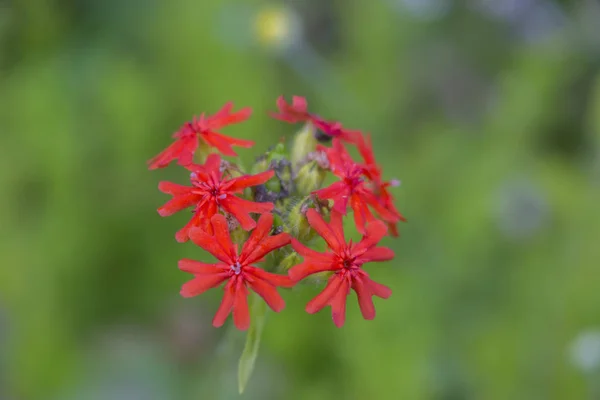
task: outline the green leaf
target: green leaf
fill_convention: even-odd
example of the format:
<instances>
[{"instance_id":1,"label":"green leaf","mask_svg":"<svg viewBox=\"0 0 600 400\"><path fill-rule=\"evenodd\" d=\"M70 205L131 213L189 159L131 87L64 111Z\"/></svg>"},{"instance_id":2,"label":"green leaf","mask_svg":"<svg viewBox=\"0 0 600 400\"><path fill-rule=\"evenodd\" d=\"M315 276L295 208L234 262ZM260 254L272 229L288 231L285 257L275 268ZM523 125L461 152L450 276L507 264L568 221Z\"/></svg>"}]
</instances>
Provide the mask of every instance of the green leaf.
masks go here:
<instances>
[{"instance_id":1,"label":"green leaf","mask_svg":"<svg viewBox=\"0 0 600 400\"><path fill-rule=\"evenodd\" d=\"M257 295L253 293L250 298L251 324L247 334L245 346L239 361L238 370L238 385L239 393L242 394L249 380L254 368L259 349L260 341L266 319L268 309L266 303Z\"/></svg>"}]
</instances>

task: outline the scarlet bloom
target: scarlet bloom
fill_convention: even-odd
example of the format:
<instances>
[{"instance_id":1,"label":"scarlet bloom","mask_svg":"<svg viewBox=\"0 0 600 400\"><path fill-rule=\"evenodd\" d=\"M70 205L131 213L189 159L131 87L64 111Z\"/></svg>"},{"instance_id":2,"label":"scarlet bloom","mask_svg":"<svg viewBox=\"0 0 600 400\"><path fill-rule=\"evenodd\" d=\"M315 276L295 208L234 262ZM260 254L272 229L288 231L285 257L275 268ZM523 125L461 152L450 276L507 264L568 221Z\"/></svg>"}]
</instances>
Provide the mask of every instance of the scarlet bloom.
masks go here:
<instances>
[{"instance_id":1,"label":"scarlet bloom","mask_svg":"<svg viewBox=\"0 0 600 400\"><path fill-rule=\"evenodd\" d=\"M357 144L358 149L365 163L363 166L365 175L369 178L372 184L374 193L384 208L397 217L398 221L406 222L405 217L399 212L395 206L393 197L387 188L391 187L398 186L399 182L395 180L387 181L383 181L381 168L376 162L374 154L370 135L364 136L361 135L358 139ZM397 222L387 222L392 236L398 236Z\"/></svg>"},{"instance_id":2,"label":"scarlet bloom","mask_svg":"<svg viewBox=\"0 0 600 400\"><path fill-rule=\"evenodd\" d=\"M320 199L333 199L334 203L334 209L345 216L347 210L348 202L353 211L355 223L359 232L364 235L366 222L374 221L375 219L369 208L373 208L384 221L388 223L394 223L399 220L399 216L387 209L373 192L365 185L365 181L362 177L366 172L366 168L354 162L344 146L339 139L333 139L333 148L320 147L320 149L326 153L330 164L330 168L333 173L342 179L327 187L314 192Z\"/></svg>"},{"instance_id":3,"label":"scarlet bloom","mask_svg":"<svg viewBox=\"0 0 600 400\"><path fill-rule=\"evenodd\" d=\"M185 186L165 181L159 182L159 190L174 197L157 210L161 216L168 216L189 207L195 206L193 218L176 234L176 240L180 242L188 241L190 229L194 227L199 227L210 232L210 219L221 210L227 212L237 219L243 229L248 230L252 229L257 225L250 213L265 213L271 211L274 207L273 203L262 203L246 200L236 196L235 193L240 193L246 188L265 183L274 176L274 171L270 170L254 175L246 175L231 179L225 180L221 168L221 157L217 154L211 154L204 165L190 164L185 167L191 171L190 178L192 186Z\"/></svg>"},{"instance_id":4,"label":"scarlet bloom","mask_svg":"<svg viewBox=\"0 0 600 400\"><path fill-rule=\"evenodd\" d=\"M326 242L330 250L323 253L317 252L305 246L296 239L292 239L292 246L297 253L304 257L304 261L289 270L289 277L295 282L299 281L312 274L327 271L335 272L330 278L324 290L307 304L306 311L311 314L319 311L327 305L331 306L333 322L338 327L342 327L345 321L346 301L351 288L356 292L361 313L365 319L370 320L374 318L376 313L373 302L372 296L376 296L386 299L391 295L391 289L370 279L368 275L362 268L365 263L391 260L394 256L393 251L388 248L375 246L387 232L385 224L380 221L371 222L367 227L366 233L358 244L346 243L344 236L341 214L333 210L328 225L315 209L309 209L306 214L309 224Z\"/></svg>"},{"instance_id":5,"label":"scarlet bloom","mask_svg":"<svg viewBox=\"0 0 600 400\"><path fill-rule=\"evenodd\" d=\"M358 139L359 131L352 131L343 128L340 122L327 121L315 114L309 113L306 98L298 96L293 96L291 104L288 104L283 96L280 96L276 102L279 113L269 113L273 118L290 123L307 122L311 122L314 126L320 130L329 138L337 137L345 141L355 143Z\"/></svg>"},{"instance_id":6,"label":"scarlet bloom","mask_svg":"<svg viewBox=\"0 0 600 400\"><path fill-rule=\"evenodd\" d=\"M254 146L254 141L237 139L225 136L215 130L229 125L247 120L250 116L252 111L250 108L243 108L236 112L232 113L233 103L229 102L224 105L222 109L212 116L206 116L203 112L199 118L194 117L192 121L184 124L173 136L176 140L162 152L148 162L150 170L165 167L173 160L177 160L184 165L192 162L193 155L198 147L200 137L208 145L216 148L223 154L229 156L238 156L231 146L239 146L247 148Z\"/></svg>"},{"instance_id":7,"label":"scarlet bloom","mask_svg":"<svg viewBox=\"0 0 600 400\"><path fill-rule=\"evenodd\" d=\"M211 219L214 235L210 235L201 229L193 229L190 233L191 240L196 244L213 255L220 262L209 264L189 259L180 260L178 264L180 269L195 275L193 279L182 286L181 293L182 297L193 297L227 282L224 287L224 296L220 306L213 320L213 326L218 327L222 326L233 309L234 325L241 330L246 330L250 324L250 317L247 299L248 293L248 286L255 292L264 299L271 309L279 313L286 305L275 287L290 287L294 284L288 277L267 272L251 264L261 261L269 253L290 243L290 236L286 233L269 236L273 221L273 214L263 214L260 218L256 227L244 245L241 251L238 255L237 246L232 244L226 219L222 214L216 214Z\"/></svg>"}]
</instances>

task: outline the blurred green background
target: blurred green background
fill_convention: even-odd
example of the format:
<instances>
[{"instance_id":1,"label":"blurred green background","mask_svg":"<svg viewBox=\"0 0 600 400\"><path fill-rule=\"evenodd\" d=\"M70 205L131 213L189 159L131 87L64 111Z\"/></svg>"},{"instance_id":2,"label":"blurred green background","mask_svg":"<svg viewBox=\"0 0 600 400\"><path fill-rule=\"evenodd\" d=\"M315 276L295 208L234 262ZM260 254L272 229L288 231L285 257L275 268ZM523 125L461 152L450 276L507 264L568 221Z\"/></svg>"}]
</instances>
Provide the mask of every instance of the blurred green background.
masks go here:
<instances>
[{"instance_id":1,"label":"blurred green background","mask_svg":"<svg viewBox=\"0 0 600 400\"><path fill-rule=\"evenodd\" d=\"M176 167L149 172L145 162L169 144L171 133L195 114L217 111L227 100L255 109L251 122L224 130L224 134L257 140L256 149L239 151L246 161L296 128L267 118L279 95L306 95L313 111L351 127L371 132L387 178L403 180L396 192L399 207L410 222L400 226L402 237L383 241L398 252L395 261L367 267L373 278L393 288L391 299L376 301L377 319L363 321L353 295L344 329L334 328L328 309L311 317L302 308L319 288L286 292L287 310L269 317L256 370L244 399L600 399L600 4L595 0L560 2L549 0L380 0L230 1L1 0L0 11L0 400L58 399L237 399L236 362L240 350L223 348L225 329L215 329L209 324L222 294L217 289L193 300L179 297L179 288L190 276L176 269L177 259L204 257L192 244L177 244L172 236L188 216L159 217L155 209L169 198L156 189L159 179L185 183L187 175Z\"/></svg>"}]
</instances>

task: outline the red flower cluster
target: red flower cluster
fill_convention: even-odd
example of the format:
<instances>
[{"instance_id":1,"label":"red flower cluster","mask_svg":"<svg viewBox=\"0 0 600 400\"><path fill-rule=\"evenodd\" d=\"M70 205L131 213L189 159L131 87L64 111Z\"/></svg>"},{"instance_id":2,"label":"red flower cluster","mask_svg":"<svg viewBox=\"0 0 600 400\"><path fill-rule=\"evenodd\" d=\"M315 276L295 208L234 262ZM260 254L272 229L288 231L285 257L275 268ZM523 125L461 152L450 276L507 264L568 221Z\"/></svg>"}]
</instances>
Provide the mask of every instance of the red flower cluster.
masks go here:
<instances>
[{"instance_id":1,"label":"red flower cluster","mask_svg":"<svg viewBox=\"0 0 600 400\"><path fill-rule=\"evenodd\" d=\"M159 190L173 197L157 210L161 216L168 216L185 209L192 208L192 218L175 236L178 242L191 241L214 256L218 261L213 264L187 259L180 260L179 269L194 274L193 279L182 286L181 294L185 297L195 296L223 284L224 296L213 321L215 327L221 326L232 311L235 326L242 331L250 326L248 299L249 290L255 291L276 313L286 306L276 287L292 287L312 274L323 273L330 275L326 288L306 306L306 311L313 314L329 304L335 325L341 327L345 320L346 299L351 289L356 292L360 309L365 319L374 319L375 313L372 296L387 298L392 294L389 288L371 280L363 268L365 263L391 260L395 255L390 249L376 245L389 231L397 236L396 224L405 218L397 211L388 188L396 183L383 180L381 168L375 161L370 136L343 128L340 123L327 121L309 112L305 98L294 96L290 105L281 97L276 101L279 111L271 116L290 123L302 122L311 124L327 137L334 139L331 147L311 145L313 154L306 159L327 159L327 169L340 179L325 189L318 187L310 194L293 192L301 165L292 165L282 153L270 162L255 166L256 174L244 174L240 166L223 160L219 154L209 153L211 147L226 156L235 156L232 146L252 147L253 142L224 136L215 130L248 119L252 111L248 107L232 113L233 104L228 103L213 116L202 115L185 124L174 136L177 140L149 162L149 169L164 168L174 159L190 172L190 187L164 181L159 183ZM327 252L321 253L306 247L300 234L293 238L285 218L292 218L291 197L304 196L307 207L293 209L316 233L323 237L328 247ZM352 209L357 230L364 236L356 245L345 239L342 222L348 208ZM286 275L274 273L293 250L305 260L291 267ZM363 159L362 163L354 162L342 142L356 145ZM328 224L313 205L320 209L331 199ZM202 164L194 163L195 153L201 153ZM282 169L291 165L292 172L286 176ZM268 191L280 188L277 194Z\"/></svg>"}]
</instances>

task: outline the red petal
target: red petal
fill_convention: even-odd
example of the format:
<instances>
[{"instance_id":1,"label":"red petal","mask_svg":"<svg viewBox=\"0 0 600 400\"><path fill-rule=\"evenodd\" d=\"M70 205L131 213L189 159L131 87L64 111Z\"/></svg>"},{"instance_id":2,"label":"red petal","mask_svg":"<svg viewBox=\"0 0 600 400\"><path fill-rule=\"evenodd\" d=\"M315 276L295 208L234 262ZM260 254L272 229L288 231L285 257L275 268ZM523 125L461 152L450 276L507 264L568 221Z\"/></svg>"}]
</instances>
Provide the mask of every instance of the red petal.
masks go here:
<instances>
[{"instance_id":1,"label":"red petal","mask_svg":"<svg viewBox=\"0 0 600 400\"><path fill-rule=\"evenodd\" d=\"M200 135L205 142L209 145L218 149L223 155L235 157L237 154L233 149L230 143L220 137L215 135L211 130L206 132L202 132Z\"/></svg>"},{"instance_id":2,"label":"red petal","mask_svg":"<svg viewBox=\"0 0 600 400\"><path fill-rule=\"evenodd\" d=\"M178 263L179 269L185 272L196 274L217 274L224 271L224 264L209 264L189 259L181 259Z\"/></svg>"},{"instance_id":3,"label":"red petal","mask_svg":"<svg viewBox=\"0 0 600 400\"><path fill-rule=\"evenodd\" d=\"M200 221L197 213L195 213L185 226L178 231L176 232L175 237L177 242L182 243L187 242L189 239L189 234L191 229L197 227Z\"/></svg>"},{"instance_id":4,"label":"red petal","mask_svg":"<svg viewBox=\"0 0 600 400\"><path fill-rule=\"evenodd\" d=\"M273 177L275 173L272 169L255 175L247 175L232 179L223 184L222 189L231 192L239 192L248 187L250 187L265 183Z\"/></svg>"},{"instance_id":5,"label":"red petal","mask_svg":"<svg viewBox=\"0 0 600 400\"><path fill-rule=\"evenodd\" d=\"M260 295L273 311L278 312L284 309L285 303L283 299L277 291L274 286L266 282L259 279L253 279L248 281L252 289L259 295Z\"/></svg>"},{"instance_id":6,"label":"red petal","mask_svg":"<svg viewBox=\"0 0 600 400\"><path fill-rule=\"evenodd\" d=\"M217 213L218 209L216 205L212 201L200 206L194 213L190 221L180 230L175 235L177 241L181 243L188 241L190 232L194 228L199 228L207 234L212 235L213 233L212 227L210 222L210 218Z\"/></svg>"},{"instance_id":7,"label":"red petal","mask_svg":"<svg viewBox=\"0 0 600 400\"><path fill-rule=\"evenodd\" d=\"M213 120L217 120L221 118L223 118L230 114L232 109L233 109L234 104L230 101L225 103L221 109L211 116L205 119L208 121Z\"/></svg>"},{"instance_id":8,"label":"red petal","mask_svg":"<svg viewBox=\"0 0 600 400\"><path fill-rule=\"evenodd\" d=\"M328 263L333 263L333 259L334 255L331 253L321 253L307 247L293 237L291 243L294 250L300 255L306 258L312 259L311 261L321 262Z\"/></svg>"},{"instance_id":9,"label":"red petal","mask_svg":"<svg viewBox=\"0 0 600 400\"><path fill-rule=\"evenodd\" d=\"M329 246L334 252L338 252L342 250L342 245L336 235L322 217L316 210L311 208L307 211L306 215L309 223L314 230L321 236L322 236Z\"/></svg>"},{"instance_id":10,"label":"red petal","mask_svg":"<svg viewBox=\"0 0 600 400\"><path fill-rule=\"evenodd\" d=\"M268 237L262 241L252 249L248 249L252 251L247 256L244 261L245 264L250 264L257 261L262 259L265 255L273 251L289 244L291 240L290 235L286 233L282 233L277 235Z\"/></svg>"},{"instance_id":11,"label":"red petal","mask_svg":"<svg viewBox=\"0 0 600 400\"><path fill-rule=\"evenodd\" d=\"M189 238L197 245L210 253L215 257L226 264L230 265L233 264L230 256L226 253L222 247L215 238L214 236L208 234L203 230L199 228L192 228L189 233Z\"/></svg>"},{"instance_id":12,"label":"red petal","mask_svg":"<svg viewBox=\"0 0 600 400\"><path fill-rule=\"evenodd\" d=\"M155 157L148 161L149 167L150 170L165 167L174 160L179 158L182 153L194 153L198 145L197 136L195 135L190 137L186 137L175 141L159 154Z\"/></svg>"},{"instance_id":13,"label":"red petal","mask_svg":"<svg viewBox=\"0 0 600 400\"><path fill-rule=\"evenodd\" d=\"M239 257L243 260L247 256L249 252L253 251L257 244L261 241L270 233L273 221L273 215L268 213L263 213L259 219L256 227L251 234L244 244L242 250Z\"/></svg>"},{"instance_id":14,"label":"red petal","mask_svg":"<svg viewBox=\"0 0 600 400\"><path fill-rule=\"evenodd\" d=\"M299 281L310 275L321 272L328 271L335 271L341 268L336 264L328 262L329 263L324 263L314 262L309 260L296 265L288 270L288 274L291 279L295 282Z\"/></svg>"},{"instance_id":15,"label":"red petal","mask_svg":"<svg viewBox=\"0 0 600 400\"><path fill-rule=\"evenodd\" d=\"M368 206L361 201L360 196L352 195L350 202L351 207L353 211L353 215L355 223L357 230L360 234L365 234L365 225L368 220L373 220L374 218L370 211L369 212Z\"/></svg>"},{"instance_id":16,"label":"red petal","mask_svg":"<svg viewBox=\"0 0 600 400\"><path fill-rule=\"evenodd\" d=\"M218 140L220 140L224 141L233 146L237 146L245 148L250 148L254 146L255 142L251 140L247 140L226 136L217 132L211 132L211 136L214 137L218 138Z\"/></svg>"},{"instance_id":17,"label":"red petal","mask_svg":"<svg viewBox=\"0 0 600 400\"><path fill-rule=\"evenodd\" d=\"M255 267L246 267L246 271L253 276L259 279L267 282L273 286L280 287L284 287L289 288L294 286L296 284L286 275L280 275L267 272L259 268Z\"/></svg>"},{"instance_id":18,"label":"red petal","mask_svg":"<svg viewBox=\"0 0 600 400\"><path fill-rule=\"evenodd\" d=\"M158 187L159 191L167 194L176 195L181 195L190 193L194 188L192 187L181 185L166 181L160 181Z\"/></svg>"},{"instance_id":19,"label":"red petal","mask_svg":"<svg viewBox=\"0 0 600 400\"><path fill-rule=\"evenodd\" d=\"M237 153L232 149L232 145L248 148L254 145L253 141L237 139L231 138L213 131L203 131L200 135L208 144L216 148L225 155L230 156L237 156Z\"/></svg>"},{"instance_id":20,"label":"red petal","mask_svg":"<svg viewBox=\"0 0 600 400\"><path fill-rule=\"evenodd\" d=\"M240 330L247 330L250 325L250 320L249 309L247 300L248 292L243 279L238 279L235 289L234 300L233 314L234 322L235 326Z\"/></svg>"},{"instance_id":21,"label":"red petal","mask_svg":"<svg viewBox=\"0 0 600 400\"><path fill-rule=\"evenodd\" d=\"M397 223L388 223L388 228L392 237L398 237L399 235L398 226L397 228Z\"/></svg>"},{"instance_id":22,"label":"red petal","mask_svg":"<svg viewBox=\"0 0 600 400\"><path fill-rule=\"evenodd\" d=\"M348 279L344 278L338 290L331 299L330 303L332 311L332 318L336 327L341 328L345 322L345 318L347 297L349 293L350 283Z\"/></svg>"},{"instance_id":23,"label":"red petal","mask_svg":"<svg viewBox=\"0 0 600 400\"><path fill-rule=\"evenodd\" d=\"M242 122L246 120L250 117L252 113L252 109L248 107L245 107L236 112L231 113L233 106L233 102L229 102L224 105L222 109L212 116L207 119L207 125L212 129L217 129L228 125Z\"/></svg>"},{"instance_id":24,"label":"red petal","mask_svg":"<svg viewBox=\"0 0 600 400\"><path fill-rule=\"evenodd\" d=\"M369 135L361 136L357 143L357 147L366 164L371 166L376 165L374 154L372 147L372 143L370 133Z\"/></svg>"},{"instance_id":25,"label":"red petal","mask_svg":"<svg viewBox=\"0 0 600 400\"><path fill-rule=\"evenodd\" d=\"M368 286L373 295L375 295L381 298L386 299L390 297L392 293L391 289L386 286L376 282L370 279L366 273L365 274L364 282L366 286Z\"/></svg>"},{"instance_id":26,"label":"red petal","mask_svg":"<svg viewBox=\"0 0 600 400\"><path fill-rule=\"evenodd\" d=\"M352 143L355 144L360 141L360 137L362 136L362 132L358 130L353 130L341 129L338 138L348 143Z\"/></svg>"},{"instance_id":27,"label":"red petal","mask_svg":"<svg viewBox=\"0 0 600 400\"><path fill-rule=\"evenodd\" d=\"M217 241L225 253L233 260L235 251L230 237L229 229L227 221L223 215L219 214L215 214L211 219L214 235L215 240Z\"/></svg>"},{"instance_id":28,"label":"red petal","mask_svg":"<svg viewBox=\"0 0 600 400\"><path fill-rule=\"evenodd\" d=\"M202 196L197 194L191 193L187 193L173 198L166 203L157 210L159 214L164 217L169 216L177 212L190 207L198 203L202 198Z\"/></svg>"},{"instance_id":29,"label":"red petal","mask_svg":"<svg viewBox=\"0 0 600 400\"><path fill-rule=\"evenodd\" d=\"M343 215L337 211L333 210L330 215L330 220L329 224L331 229L337 237L340 243L346 243L344 235L343 222Z\"/></svg>"},{"instance_id":30,"label":"red petal","mask_svg":"<svg viewBox=\"0 0 600 400\"><path fill-rule=\"evenodd\" d=\"M369 320L374 319L376 313L372 298L372 294L369 289L369 287L365 285L360 275L358 275L353 278L352 287L356 293L360 309L364 319Z\"/></svg>"},{"instance_id":31,"label":"red petal","mask_svg":"<svg viewBox=\"0 0 600 400\"><path fill-rule=\"evenodd\" d=\"M364 188L363 190L356 194L361 197L361 200L365 203L370 205L379 215L382 219L388 222L395 222L399 220L400 216L394 213L383 206L379 200L374 194Z\"/></svg>"},{"instance_id":32,"label":"red petal","mask_svg":"<svg viewBox=\"0 0 600 400\"><path fill-rule=\"evenodd\" d=\"M333 296L339 291L344 279L337 274L331 277L323 291L310 301L306 306L306 310L309 314L313 314L319 311L327 305L328 305Z\"/></svg>"},{"instance_id":33,"label":"red petal","mask_svg":"<svg viewBox=\"0 0 600 400\"><path fill-rule=\"evenodd\" d=\"M393 250L385 247L372 247L364 253L358 257L362 263L371 262L376 262L387 261L393 259L395 255Z\"/></svg>"},{"instance_id":34,"label":"red petal","mask_svg":"<svg viewBox=\"0 0 600 400\"><path fill-rule=\"evenodd\" d=\"M292 99L292 110L298 113L307 113L308 109L308 105L307 102L305 98L301 96L293 96Z\"/></svg>"},{"instance_id":35,"label":"red petal","mask_svg":"<svg viewBox=\"0 0 600 400\"><path fill-rule=\"evenodd\" d=\"M357 255L361 254L367 250L374 246L385 236L387 232L387 228L385 224L381 221L373 221L367 225L365 234L359 243L356 244L353 249L353 253Z\"/></svg>"},{"instance_id":36,"label":"red petal","mask_svg":"<svg viewBox=\"0 0 600 400\"><path fill-rule=\"evenodd\" d=\"M225 199L221 200L220 204L223 209L234 216L239 222L243 229L248 230L253 229L256 225L256 223L249 214L250 212L262 214L271 211L274 207L273 203L261 203L249 201L229 194Z\"/></svg>"},{"instance_id":37,"label":"red petal","mask_svg":"<svg viewBox=\"0 0 600 400\"><path fill-rule=\"evenodd\" d=\"M220 154L212 153L208 155L203 167L208 174L215 172L219 178L221 177L221 173L220 169L221 163L221 158Z\"/></svg>"},{"instance_id":38,"label":"red petal","mask_svg":"<svg viewBox=\"0 0 600 400\"><path fill-rule=\"evenodd\" d=\"M234 301L234 280L229 280L227 284L224 287L224 295L221 303L213 319L213 326L218 327L222 326L226 320L233 307Z\"/></svg>"},{"instance_id":39,"label":"red petal","mask_svg":"<svg viewBox=\"0 0 600 400\"><path fill-rule=\"evenodd\" d=\"M180 294L184 297L192 297L200 294L212 288L219 286L223 282L229 278L228 272L222 272L212 275L204 275L198 276L191 280L183 284Z\"/></svg>"},{"instance_id":40,"label":"red petal","mask_svg":"<svg viewBox=\"0 0 600 400\"><path fill-rule=\"evenodd\" d=\"M302 97L297 96L293 96L292 103L291 105L287 103L284 97L280 96L277 100L276 103L279 113L270 113L271 117L287 122L292 123L296 123L302 121L307 121L311 119L310 115L307 111L307 104L306 100Z\"/></svg>"},{"instance_id":41,"label":"red petal","mask_svg":"<svg viewBox=\"0 0 600 400\"><path fill-rule=\"evenodd\" d=\"M347 186L344 182L338 181L325 188L320 189L314 192L319 198L324 199L330 199L335 198L339 196L346 195L348 191Z\"/></svg>"}]
</instances>

